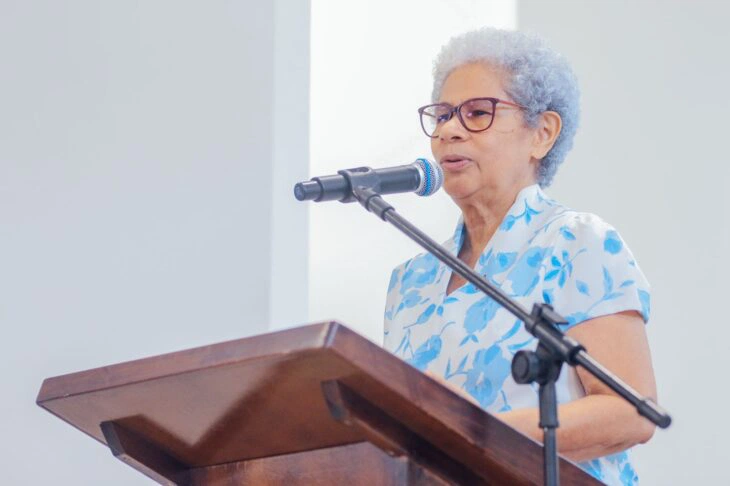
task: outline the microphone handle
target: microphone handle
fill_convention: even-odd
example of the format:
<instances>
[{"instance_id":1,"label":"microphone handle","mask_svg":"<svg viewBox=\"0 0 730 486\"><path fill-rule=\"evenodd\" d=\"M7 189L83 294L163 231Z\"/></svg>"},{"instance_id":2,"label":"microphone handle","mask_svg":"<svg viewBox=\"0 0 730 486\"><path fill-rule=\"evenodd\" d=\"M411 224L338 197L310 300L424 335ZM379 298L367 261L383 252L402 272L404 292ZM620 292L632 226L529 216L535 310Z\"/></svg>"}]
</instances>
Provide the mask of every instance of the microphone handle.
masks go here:
<instances>
[{"instance_id":1,"label":"microphone handle","mask_svg":"<svg viewBox=\"0 0 730 486\"><path fill-rule=\"evenodd\" d=\"M397 167L392 167L380 169L376 169L375 171L379 178L379 183L378 192L381 194L389 194L409 192L414 192L419 188L423 175L419 168L414 164Z\"/></svg>"},{"instance_id":2,"label":"microphone handle","mask_svg":"<svg viewBox=\"0 0 730 486\"><path fill-rule=\"evenodd\" d=\"M294 188L294 192L296 199L300 201L311 200L318 202L333 200L339 200L345 197L349 192L349 184L343 176L339 175L333 175L313 178L309 181L297 183Z\"/></svg>"}]
</instances>

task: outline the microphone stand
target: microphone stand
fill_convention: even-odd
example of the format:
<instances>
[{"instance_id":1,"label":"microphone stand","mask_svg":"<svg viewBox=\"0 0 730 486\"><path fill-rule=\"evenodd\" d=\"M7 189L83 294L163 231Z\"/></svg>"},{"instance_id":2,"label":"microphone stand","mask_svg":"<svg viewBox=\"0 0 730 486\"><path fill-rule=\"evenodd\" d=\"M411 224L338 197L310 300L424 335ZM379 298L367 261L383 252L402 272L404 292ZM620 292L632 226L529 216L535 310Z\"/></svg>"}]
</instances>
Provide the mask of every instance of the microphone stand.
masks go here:
<instances>
[{"instance_id":1,"label":"microphone stand","mask_svg":"<svg viewBox=\"0 0 730 486\"><path fill-rule=\"evenodd\" d=\"M358 201L365 209L375 214L381 219L390 223L462 277L491 298L524 323L526 329L539 340L536 351L520 351L514 356L511 369L515 381L522 384L535 382L539 384L539 425L544 431L544 485L559 486L559 477L556 430L559 425L557 414L557 400L555 383L559 376L563 363L582 367L635 407L640 414L661 428L668 428L672 418L660 407L650 399L641 395L593 359L578 342L563 334L556 326L567 321L546 303L535 303L530 314L500 289L490 283L443 247L397 213L372 187L377 186L368 172L343 170L338 172L346 178L352 190L352 197L345 198L342 202Z\"/></svg>"}]
</instances>

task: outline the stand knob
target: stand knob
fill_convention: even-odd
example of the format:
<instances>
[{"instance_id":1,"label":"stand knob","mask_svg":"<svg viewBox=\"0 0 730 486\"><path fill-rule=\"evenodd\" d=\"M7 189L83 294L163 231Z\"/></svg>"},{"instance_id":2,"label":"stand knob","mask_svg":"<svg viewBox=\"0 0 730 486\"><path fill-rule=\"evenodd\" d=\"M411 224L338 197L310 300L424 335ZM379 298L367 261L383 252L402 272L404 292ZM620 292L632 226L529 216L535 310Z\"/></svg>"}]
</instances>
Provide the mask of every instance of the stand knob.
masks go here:
<instances>
[{"instance_id":1,"label":"stand knob","mask_svg":"<svg viewBox=\"0 0 730 486\"><path fill-rule=\"evenodd\" d=\"M515 381L520 384L526 384L538 381L542 374L542 364L540 359L535 352L522 350L516 353L512 360L511 369L512 375Z\"/></svg>"}]
</instances>

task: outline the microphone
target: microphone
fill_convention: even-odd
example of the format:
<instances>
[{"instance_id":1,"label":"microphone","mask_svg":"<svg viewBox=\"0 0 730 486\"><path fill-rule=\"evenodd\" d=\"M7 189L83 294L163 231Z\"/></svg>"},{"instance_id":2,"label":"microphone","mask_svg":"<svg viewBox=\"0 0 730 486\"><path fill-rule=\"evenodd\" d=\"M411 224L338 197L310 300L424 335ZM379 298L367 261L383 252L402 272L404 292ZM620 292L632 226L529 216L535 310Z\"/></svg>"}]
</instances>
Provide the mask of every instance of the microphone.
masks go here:
<instances>
[{"instance_id":1,"label":"microphone","mask_svg":"<svg viewBox=\"0 0 730 486\"><path fill-rule=\"evenodd\" d=\"M348 170L347 172L369 173L373 182L373 190L379 194L388 194L406 192L414 192L420 196L428 196L439 190L443 183L443 172L441 167L436 163L424 158L419 158L413 164L377 169L362 167ZM352 189L348 180L341 171L336 175L315 177L310 180L297 183L294 187L294 195L298 201L313 200L317 202L335 200L345 201L351 197Z\"/></svg>"}]
</instances>

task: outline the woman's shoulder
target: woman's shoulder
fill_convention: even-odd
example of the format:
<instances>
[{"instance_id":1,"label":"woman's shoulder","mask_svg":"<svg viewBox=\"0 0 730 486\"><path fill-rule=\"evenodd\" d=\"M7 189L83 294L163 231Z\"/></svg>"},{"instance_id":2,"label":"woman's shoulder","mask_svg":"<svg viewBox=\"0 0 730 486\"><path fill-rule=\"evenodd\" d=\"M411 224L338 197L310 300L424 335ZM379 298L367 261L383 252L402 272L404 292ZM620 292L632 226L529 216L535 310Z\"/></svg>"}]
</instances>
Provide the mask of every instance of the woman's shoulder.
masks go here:
<instances>
[{"instance_id":1,"label":"woman's shoulder","mask_svg":"<svg viewBox=\"0 0 730 486\"><path fill-rule=\"evenodd\" d=\"M544 231L545 239L559 246L565 245L570 246L580 245L601 246L610 253L617 253L626 245L615 226L609 223L601 217L593 213L567 209L563 211L555 215L547 224Z\"/></svg>"},{"instance_id":2,"label":"woman's shoulder","mask_svg":"<svg viewBox=\"0 0 730 486\"><path fill-rule=\"evenodd\" d=\"M438 259L429 252L424 250L411 257L397 265L393 270L393 272L406 271L413 266L419 266L417 267L438 265ZM441 245L448 251L455 252L455 242L453 237L441 243Z\"/></svg>"},{"instance_id":3,"label":"woman's shoulder","mask_svg":"<svg viewBox=\"0 0 730 486\"><path fill-rule=\"evenodd\" d=\"M614 226L592 213L571 210L556 216L550 230L545 233L545 239L532 244L545 249L544 258L541 262L544 268L542 283L543 299L554 306L563 315L567 317L570 327L587 319L627 310L637 310L648 323L650 309L649 298L649 284L630 250Z\"/></svg>"},{"instance_id":4,"label":"woman's shoulder","mask_svg":"<svg viewBox=\"0 0 730 486\"><path fill-rule=\"evenodd\" d=\"M421 288L436 282L440 266L439 260L433 255L427 251L423 251L397 265L392 271L388 289L389 295L399 285L401 293L413 288ZM449 250L453 245L453 238L441 244Z\"/></svg>"}]
</instances>

